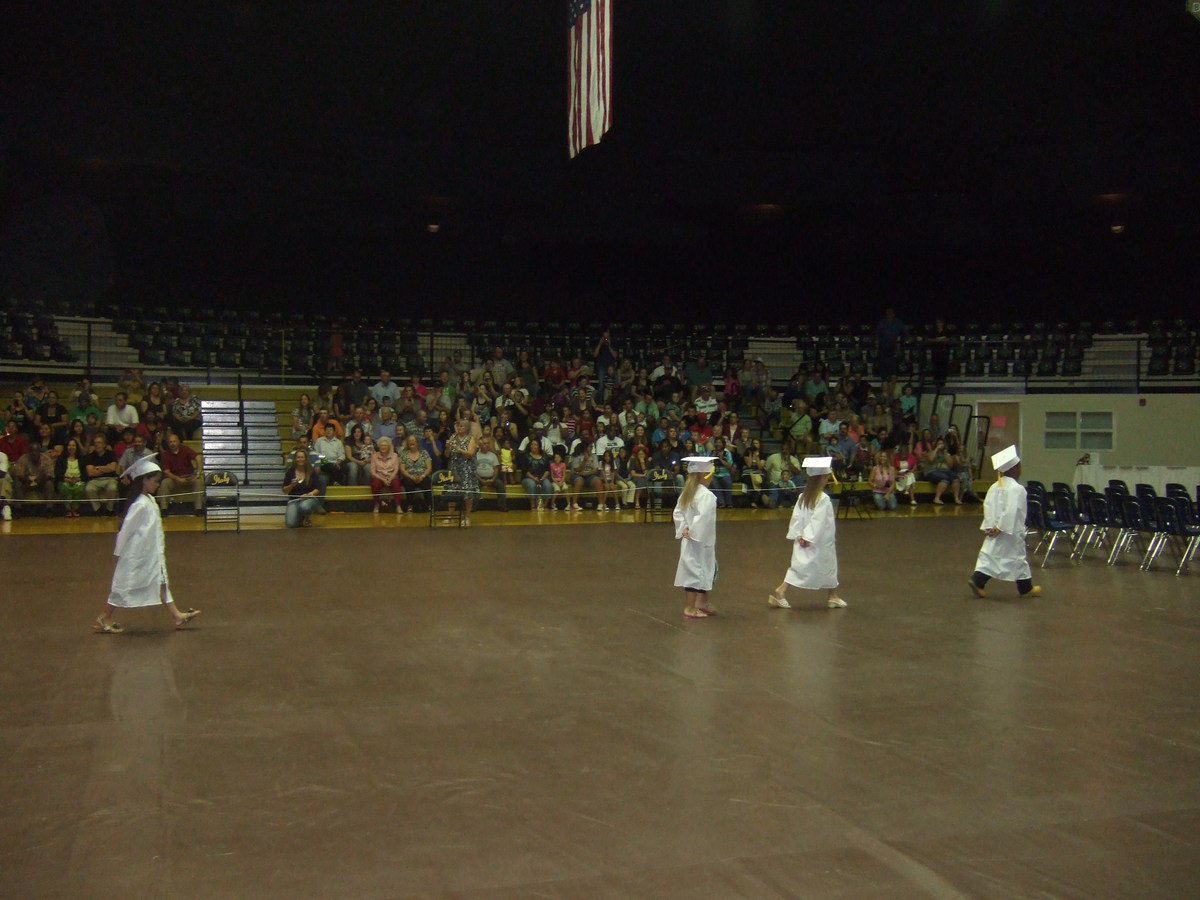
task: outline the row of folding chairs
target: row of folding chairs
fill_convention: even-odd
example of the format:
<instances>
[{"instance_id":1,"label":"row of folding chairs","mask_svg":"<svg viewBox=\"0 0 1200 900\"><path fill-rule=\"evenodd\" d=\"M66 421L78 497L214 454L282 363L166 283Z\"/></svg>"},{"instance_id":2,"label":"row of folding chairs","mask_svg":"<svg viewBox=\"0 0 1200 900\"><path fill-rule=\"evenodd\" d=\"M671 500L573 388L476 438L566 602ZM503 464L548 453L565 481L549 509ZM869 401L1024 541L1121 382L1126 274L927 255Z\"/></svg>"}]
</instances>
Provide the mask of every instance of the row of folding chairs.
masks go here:
<instances>
[{"instance_id":1,"label":"row of folding chairs","mask_svg":"<svg viewBox=\"0 0 1200 900\"><path fill-rule=\"evenodd\" d=\"M1056 545L1065 536L1071 547L1070 559L1082 564L1089 551L1107 549L1106 564L1116 566L1126 554L1136 549L1141 555L1139 570L1149 571L1164 551L1171 551L1177 564L1175 575L1184 575L1200 547L1200 502L1194 502L1186 487L1180 484L1166 485L1166 496L1159 496L1151 485L1135 484L1135 494L1130 494L1126 484L1114 480L1101 492L1091 485L1081 484L1074 491L1066 484L1054 483L1048 492L1042 483L1034 481L1028 484L1027 528L1040 534L1033 556L1046 550L1040 566L1045 566Z\"/></svg>"}]
</instances>

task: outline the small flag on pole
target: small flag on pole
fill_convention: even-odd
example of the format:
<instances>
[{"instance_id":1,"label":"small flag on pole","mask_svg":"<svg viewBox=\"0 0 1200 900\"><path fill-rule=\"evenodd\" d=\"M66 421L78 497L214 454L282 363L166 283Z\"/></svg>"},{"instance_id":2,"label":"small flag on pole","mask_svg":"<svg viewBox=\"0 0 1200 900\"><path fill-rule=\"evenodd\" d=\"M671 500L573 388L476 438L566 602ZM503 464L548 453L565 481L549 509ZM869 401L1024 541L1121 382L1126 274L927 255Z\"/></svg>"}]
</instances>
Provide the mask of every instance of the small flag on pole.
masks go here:
<instances>
[{"instance_id":1,"label":"small flag on pole","mask_svg":"<svg viewBox=\"0 0 1200 900\"><path fill-rule=\"evenodd\" d=\"M569 154L572 159L583 149L598 142L611 125L611 0L569 0L570 16L569 67L570 71Z\"/></svg>"}]
</instances>

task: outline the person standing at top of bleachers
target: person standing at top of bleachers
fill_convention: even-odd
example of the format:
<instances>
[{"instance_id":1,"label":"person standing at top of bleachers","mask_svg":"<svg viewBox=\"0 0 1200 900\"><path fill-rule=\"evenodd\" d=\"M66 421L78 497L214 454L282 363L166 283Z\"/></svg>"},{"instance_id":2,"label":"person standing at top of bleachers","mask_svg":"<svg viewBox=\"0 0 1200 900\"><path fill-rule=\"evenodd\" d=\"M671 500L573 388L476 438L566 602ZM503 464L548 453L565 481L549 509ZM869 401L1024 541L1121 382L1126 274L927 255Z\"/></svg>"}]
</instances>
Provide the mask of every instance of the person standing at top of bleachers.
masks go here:
<instances>
[{"instance_id":1,"label":"person standing at top of bleachers","mask_svg":"<svg viewBox=\"0 0 1200 900\"><path fill-rule=\"evenodd\" d=\"M392 380L390 371L385 368L380 370L379 381L369 389L369 395L374 398L380 407L387 405L385 401L390 400L393 407L400 395L400 387Z\"/></svg>"}]
</instances>

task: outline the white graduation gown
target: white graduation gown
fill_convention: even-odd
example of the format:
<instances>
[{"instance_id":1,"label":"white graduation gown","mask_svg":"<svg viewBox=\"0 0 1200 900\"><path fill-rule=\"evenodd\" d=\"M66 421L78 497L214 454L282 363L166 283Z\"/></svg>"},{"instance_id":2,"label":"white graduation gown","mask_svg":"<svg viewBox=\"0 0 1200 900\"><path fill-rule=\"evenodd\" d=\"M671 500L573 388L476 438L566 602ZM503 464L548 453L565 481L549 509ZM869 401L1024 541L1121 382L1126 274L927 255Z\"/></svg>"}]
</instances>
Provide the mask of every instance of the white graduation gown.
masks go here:
<instances>
[{"instance_id":1,"label":"white graduation gown","mask_svg":"<svg viewBox=\"0 0 1200 900\"><path fill-rule=\"evenodd\" d=\"M993 578L1010 581L1031 579L1031 571L1026 557L1025 528L1027 497L1026 489L1012 477L1004 476L988 488L984 503L984 513L981 531L996 527L1001 533L995 537L985 537L974 569Z\"/></svg>"},{"instance_id":2,"label":"white graduation gown","mask_svg":"<svg viewBox=\"0 0 1200 900\"><path fill-rule=\"evenodd\" d=\"M715 542L716 538L716 497L705 485L699 484L689 507L685 510L677 505L673 513L676 540L681 540L679 560L674 585L685 589L705 591L711 590L716 574ZM689 531L689 538L683 538L683 531L686 527Z\"/></svg>"},{"instance_id":3,"label":"white graduation gown","mask_svg":"<svg viewBox=\"0 0 1200 900\"><path fill-rule=\"evenodd\" d=\"M125 608L157 605L163 602L160 591L162 585L167 585L166 602L172 603L165 560L165 544L160 512L153 496L143 493L131 505L117 537L114 553L118 558L113 577L108 603L113 606Z\"/></svg>"},{"instance_id":4,"label":"white graduation gown","mask_svg":"<svg viewBox=\"0 0 1200 900\"><path fill-rule=\"evenodd\" d=\"M828 495L822 493L818 498L814 507L810 509L802 504L803 496L798 498L793 510L786 539L793 541L791 563L784 579L787 584L804 589L830 589L838 587L838 566L836 552L835 513ZM797 539L801 537L809 543L807 547L801 546Z\"/></svg>"}]
</instances>

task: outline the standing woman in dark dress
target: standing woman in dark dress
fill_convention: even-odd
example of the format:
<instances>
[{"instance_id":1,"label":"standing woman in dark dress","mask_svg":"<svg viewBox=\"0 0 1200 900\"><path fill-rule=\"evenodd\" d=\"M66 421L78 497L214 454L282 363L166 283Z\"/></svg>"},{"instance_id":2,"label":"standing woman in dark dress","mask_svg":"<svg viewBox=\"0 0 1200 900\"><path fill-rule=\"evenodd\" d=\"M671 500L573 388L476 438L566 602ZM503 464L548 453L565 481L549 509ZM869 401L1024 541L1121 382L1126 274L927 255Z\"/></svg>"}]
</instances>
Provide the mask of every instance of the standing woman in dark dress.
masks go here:
<instances>
[{"instance_id":1,"label":"standing woman in dark dress","mask_svg":"<svg viewBox=\"0 0 1200 900\"><path fill-rule=\"evenodd\" d=\"M465 418L458 418L455 423L455 433L446 442L445 453L449 461L449 467L455 480L454 495L463 502L464 514L461 524L465 527L470 525L469 516L474 504L480 494L480 487L475 462L478 446L477 441L471 431L469 421Z\"/></svg>"}]
</instances>

